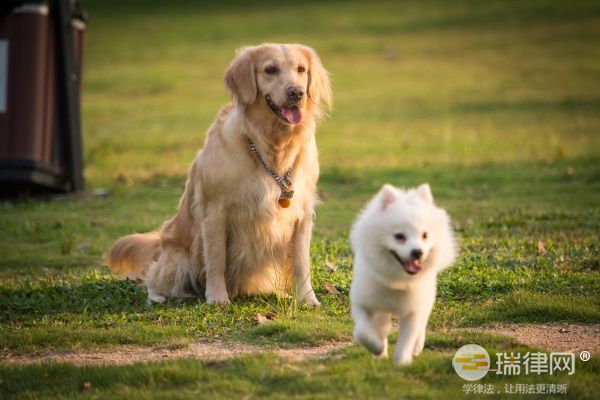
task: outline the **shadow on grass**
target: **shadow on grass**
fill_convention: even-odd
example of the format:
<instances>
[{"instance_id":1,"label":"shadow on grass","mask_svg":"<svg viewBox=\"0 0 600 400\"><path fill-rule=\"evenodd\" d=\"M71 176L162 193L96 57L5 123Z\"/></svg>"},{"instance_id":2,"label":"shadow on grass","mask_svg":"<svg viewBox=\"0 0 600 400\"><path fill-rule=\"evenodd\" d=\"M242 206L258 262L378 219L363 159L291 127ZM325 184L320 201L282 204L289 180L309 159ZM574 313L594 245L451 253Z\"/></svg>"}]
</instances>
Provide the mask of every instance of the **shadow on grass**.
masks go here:
<instances>
[{"instance_id":1,"label":"shadow on grass","mask_svg":"<svg viewBox=\"0 0 600 400\"><path fill-rule=\"evenodd\" d=\"M557 323L567 322L572 323L598 323L600 319L600 298L594 295L582 294L562 295L531 291L524 288L520 288L510 291L504 295L480 301L458 302L447 302L438 298L428 325L435 329L466 327L473 327L498 323L514 324Z\"/></svg>"},{"instance_id":2,"label":"shadow on grass","mask_svg":"<svg viewBox=\"0 0 600 400\"><path fill-rule=\"evenodd\" d=\"M154 345L167 343L188 344L197 340L221 340L225 338L268 345L315 345L324 342L348 338L347 326L351 323L347 314L341 318L332 316L334 307L327 306L316 310L301 305L288 316L289 310L283 310L275 296L240 297L233 300L231 305L224 307L206 304L202 297L180 300L169 300L160 304L148 303L145 288L132 281L87 276L79 283L53 285L46 283L33 287L28 283L20 287L0 289L0 348L17 353L44 351L72 347L76 344L84 348L127 344ZM259 313L265 315L271 312L274 318L263 325L257 324L256 319Z\"/></svg>"},{"instance_id":3,"label":"shadow on grass","mask_svg":"<svg viewBox=\"0 0 600 400\"><path fill-rule=\"evenodd\" d=\"M115 313L127 311L134 312L151 309L146 302L146 293L134 282L127 280L121 280L98 279L92 282L65 284L55 286L43 284L39 287L32 287L27 283L21 287L13 289L5 288L0 288L0 297L2 305L0 321L16 321L29 317L38 317L43 315L62 314L62 313L95 316L110 313Z\"/></svg>"}]
</instances>

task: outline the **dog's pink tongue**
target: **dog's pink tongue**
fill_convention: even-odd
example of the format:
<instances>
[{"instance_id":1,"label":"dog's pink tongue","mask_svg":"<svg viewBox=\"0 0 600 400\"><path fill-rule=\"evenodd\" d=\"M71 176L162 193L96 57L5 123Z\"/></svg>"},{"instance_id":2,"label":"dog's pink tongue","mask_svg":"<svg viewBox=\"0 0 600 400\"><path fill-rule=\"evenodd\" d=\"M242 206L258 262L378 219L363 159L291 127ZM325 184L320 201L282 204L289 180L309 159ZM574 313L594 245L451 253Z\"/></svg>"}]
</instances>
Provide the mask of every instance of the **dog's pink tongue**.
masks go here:
<instances>
[{"instance_id":1,"label":"dog's pink tongue","mask_svg":"<svg viewBox=\"0 0 600 400\"><path fill-rule=\"evenodd\" d=\"M281 113L282 111L282 114L288 122L288 123L292 124L296 124L300 122L302 118L302 114L300 110L296 108L292 109L282 108Z\"/></svg>"},{"instance_id":2,"label":"dog's pink tongue","mask_svg":"<svg viewBox=\"0 0 600 400\"><path fill-rule=\"evenodd\" d=\"M405 263L405 270L410 274L415 274L419 272L422 268L422 266L421 265L414 262L409 262Z\"/></svg>"}]
</instances>

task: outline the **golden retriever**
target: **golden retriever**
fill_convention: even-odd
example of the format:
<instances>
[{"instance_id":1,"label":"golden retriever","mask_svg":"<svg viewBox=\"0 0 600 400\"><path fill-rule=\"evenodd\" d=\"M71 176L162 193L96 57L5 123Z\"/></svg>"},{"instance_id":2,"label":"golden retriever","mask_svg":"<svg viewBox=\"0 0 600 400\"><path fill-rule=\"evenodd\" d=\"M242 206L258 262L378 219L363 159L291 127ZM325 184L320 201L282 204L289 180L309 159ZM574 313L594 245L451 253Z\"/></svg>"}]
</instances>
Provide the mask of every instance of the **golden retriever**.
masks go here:
<instances>
[{"instance_id":1,"label":"golden retriever","mask_svg":"<svg viewBox=\"0 0 600 400\"><path fill-rule=\"evenodd\" d=\"M198 152L190 167L186 187L175 216L164 224L159 232L129 235L121 238L114 244L107 257L107 262L114 272L146 282L150 301L205 295L206 303L227 305L232 297L243 294L272 293L286 296L292 287L300 300L312 306L320 305L311 286L309 252L319 169L315 133L316 122L321 118L325 107L332 108L332 94L328 74L314 50L300 44L264 44L241 49L226 71L224 80L233 97L233 103L223 107L208 132L204 148Z\"/></svg>"}]
</instances>

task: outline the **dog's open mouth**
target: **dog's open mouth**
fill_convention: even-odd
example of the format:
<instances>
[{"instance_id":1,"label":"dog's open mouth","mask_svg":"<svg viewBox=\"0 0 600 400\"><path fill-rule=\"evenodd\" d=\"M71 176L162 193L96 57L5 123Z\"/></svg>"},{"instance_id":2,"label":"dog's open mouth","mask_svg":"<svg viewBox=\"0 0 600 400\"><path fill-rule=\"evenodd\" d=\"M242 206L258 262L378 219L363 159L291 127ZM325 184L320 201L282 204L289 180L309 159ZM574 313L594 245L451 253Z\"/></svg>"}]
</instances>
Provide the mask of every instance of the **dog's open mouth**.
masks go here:
<instances>
[{"instance_id":1,"label":"dog's open mouth","mask_svg":"<svg viewBox=\"0 0 600 400\"><path fill-rule=\"evenodd\" d=\"M295 124L299 123L302 119L302 113L297 105L292 105L288 107L279 107L273 102L269 96L266 96L266 101L270 109L284 122L290 124Z\"/></svg>"},{"instance_id":2,"label":"dog's open mouth","mask_svg":"<svg viewBox=\"0 0 600 400\"><path fill-rule=\"evenodd\" d=\"M390 252L397 261L402 265L404 269L408 274L413 275L419 272L422 268L422 266L419 260L403 260L394 250L390 250Z\"/></svg>"}]
</instances>

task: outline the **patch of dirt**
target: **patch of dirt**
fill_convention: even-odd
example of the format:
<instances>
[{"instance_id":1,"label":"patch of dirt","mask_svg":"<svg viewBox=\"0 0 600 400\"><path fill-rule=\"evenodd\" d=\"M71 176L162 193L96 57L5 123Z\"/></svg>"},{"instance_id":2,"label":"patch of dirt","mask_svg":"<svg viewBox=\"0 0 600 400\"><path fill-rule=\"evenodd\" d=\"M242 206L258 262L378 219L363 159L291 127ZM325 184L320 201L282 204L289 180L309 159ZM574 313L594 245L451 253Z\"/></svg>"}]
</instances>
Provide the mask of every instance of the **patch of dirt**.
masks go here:
<instances>
[{"instance_id":1,"label":"patch of dirt","mask_svg":"<svg viewBox=\"0 0 600 400\"><path fill-rule=\"evenodd\" d=\"M219 361L246 354L257 354L263 352L272 352L280 356L296 361L312 358L326 358L330 353L350 345L352 342L339 342L327 344L316 347L266 348L250 344L231 342L198 342L183 348L127 346L112 350L104 350L96 352L86 351L61 351L35 355L2 356L0 362L12 364L27 364L47 362L55 363L60 362L72 363L79 365L124 365L139 362L146 362L182 358L197 358L203 361L210 361L218 365Z\"/></svg>"},{"instance_id":2,"label":"patch of dirt","mask_svg":"<svg viewBox=\"0 0 600 400\"><path fill-rule=\"evenodd\" d=\"M502 325L490 327L476 328L472 330L482 331L493 334L497 334L507 336L512 338L519 343L529 346L536 347L551 351L562 352L572 352L577 353L583 351L587 351L594 355L600 354L600 324L583 325L579 324L522 324L517 325Z\"/></svg>"},{"instance_id":3,"label":"patch of dirt","mask_svg":"<svg viewBox=\"0 0 600 400\"><path fill-rule=\"evenodd\" d=\"M11 364L28 364L46 362L65 362L80 365L124 365L139 362L146 362L182 358L195 358L207 362L209 366L217 368L232 357L249 354L256 354L264 352L272 352L293 361L330 357L333 352L351 345L349 341L330 343L315 347L267 348L245 343L220 341L214 342L198 342L183 348L128 346L111 350L91 351L61 351L32 355L10 355L0 356L0 362ZM588 351L593 355L600 355L600 324L583 325L577 324L523 324L521 325L501 325L468 329L475 331L507 336L524 345L542 348L549 351L574 352Z\"/></svg>"}]
</instances>

